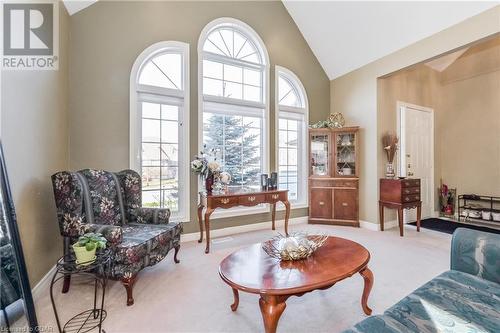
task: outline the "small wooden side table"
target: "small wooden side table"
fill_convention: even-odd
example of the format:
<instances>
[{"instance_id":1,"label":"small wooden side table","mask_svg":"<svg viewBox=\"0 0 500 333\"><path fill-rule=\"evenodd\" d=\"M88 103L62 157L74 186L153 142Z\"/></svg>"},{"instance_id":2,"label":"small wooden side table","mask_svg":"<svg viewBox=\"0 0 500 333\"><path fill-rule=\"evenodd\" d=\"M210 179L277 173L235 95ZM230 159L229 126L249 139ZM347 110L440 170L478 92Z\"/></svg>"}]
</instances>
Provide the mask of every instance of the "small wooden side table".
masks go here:
<instances>
[{"instance_id":1,"label":"small wooden side table","mask_svg":"<svg viewBox=\"0 0 500 333\"><path fill-rule=\"evenodd\" d=\"M267 203L272 205L272 230L275 230L276 203L281 201L285 207L285 234L288 235L288 223L290 215L290 204L288 200L288 190L245 191L237 190L239 191L231 191L221 194L208 194L205 192L199 192L200 198L198 209L198 218L200 233L199 243L203 242L203 221L202 217L203 209L205 208L204 220L206 237L206 246L205 253L209 254L210 246L210 215L218 208L226 209L237 206L254 206Z\"/></svg>"},{"instance_id":2,"label":"small wooden side table","mask_svg":"<svg viewBox=\"0 0 500 333\"><path fill-rule=\"evenodd\" d=\"M400 232L400 236L403 236L403 210L408 209L417 208L417 232L420 232L421 212L421 200L420 179L380 179L380 194L379 207L381 231L384 231L384 207L398 210L398 221Z\"/></svg>"}]
</instances>

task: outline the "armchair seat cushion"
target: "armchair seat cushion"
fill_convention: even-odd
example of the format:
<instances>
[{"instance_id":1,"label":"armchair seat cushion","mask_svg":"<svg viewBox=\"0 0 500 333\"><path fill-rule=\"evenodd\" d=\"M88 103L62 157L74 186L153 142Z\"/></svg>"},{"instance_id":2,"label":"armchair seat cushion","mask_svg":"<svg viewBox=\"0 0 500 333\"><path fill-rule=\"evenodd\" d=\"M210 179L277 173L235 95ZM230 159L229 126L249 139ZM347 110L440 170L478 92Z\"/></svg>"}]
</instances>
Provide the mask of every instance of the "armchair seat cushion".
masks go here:
<instances>
[{"instance_id":1,"label":"armchair seat cushion","mask_svg":"<svg viewBox=\"0 0 500 333\"><path fill-rule=\"evenodd\" d=\"M134 272L148 266L153 265L161 260L165 257L169 250L178 245L182 228L181 223L155 224L148 224L130 223L122 227L123 236L123 240L118 246L115 255L115 263L121 265L129 265L134 266Z\"/></svg>"}]
</instances>

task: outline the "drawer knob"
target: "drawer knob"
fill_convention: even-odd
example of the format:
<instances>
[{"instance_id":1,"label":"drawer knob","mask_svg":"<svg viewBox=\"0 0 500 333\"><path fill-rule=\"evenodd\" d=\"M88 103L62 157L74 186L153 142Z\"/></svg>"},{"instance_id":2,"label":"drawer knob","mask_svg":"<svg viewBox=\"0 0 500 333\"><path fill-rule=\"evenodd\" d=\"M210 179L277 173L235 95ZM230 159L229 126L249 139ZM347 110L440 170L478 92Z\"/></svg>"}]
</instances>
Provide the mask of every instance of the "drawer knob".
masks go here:
<instances>
[{"instance_id":1,"label":"drawer knob","mask_svg":"<svg viewBox=\"0 0 500 333\"><path fill-rule=\"evenodd\" d=\"M252 197L248 197L248 201L253 202L256 200L255 196L250 196Z\"/></svg>"},{"instance_id":2,"label":"drawer knob","mask_svg":"<svg viewBox=\"0 0 500 333\"><path fill-rule=\"evenodd\" d=\"M219 201L223 204L228 204L230 200L228 199L230 198L224 198Z\"/></svg>"},{"instance_id":3,"label":"drawer knob","mask_svg":"<svg viewBox=\"0 0 500 333\"><path fill-rule=\"evenodd\" d=\"M420 191L420 189L418 188L414 191L417 193L421 192Z\"/></svg>"},{"instance_id":4,"label":"drawer knob","mask_svg":"<svg viewBox=\"0 0 500 333\"><path fill-rule=\"evenodd\" d=\"M405 191L406 194L409 194L410 192L407 188Z\"/></svg>"},{"instance_id":5,"label":"drawer knob","mask_svg":"<svg viewBox=\"0 0 500 333\"><path fill-rule=\"evenodd\" d=\"M348 203L344 202L343 201L342 206L347 207L348 205Z\"/></svg>"},{"instance_id":6,"label":"drawer knob","mask_svg":"<svg viewBox=\"0 0 500 333\"><path fill-rule=\"evenodd\" d=\"M322 201L320 201L319 204L321 206L323 206L325 203Z\"/></svg>"},{"instance_id":7,"label":"drawer knob","mask_svg":"<svg viewBox=\"0 0 500 333\"><path fill-rule=\"evenodd\" d=\"M405 197L405 201L408 201L406 202L410 201L410 198L409 197Z\"/></svg>"},{"instance_id":8,"label":"drawer knob","mask_svg":"<svg viewBox=\"0 0 500 333\"><path fill-rule=\"evenodd\" d=\"M272 197L272 199L278 199L279 198L279 194L273 194Z\"/></svg>"},{"instance_id":9,"label":"drawer knob","mask_svg":"<svg viewBox=\"0 0 500 333\"><path fill-rule=\"evenodd\" d=\"M410 186L410 182L405 182L406 187L407 186Z\"/></svg>"},{"instance_id":10,"label":"drawer knob","mask_svg":"<svg viewBox=\"0 0 500 333\"><path fill-rule=\"evenodd\" d=\"M418 200L420 199L418 195L415 197L417 201Z\"/></svg>"}]
</instances>

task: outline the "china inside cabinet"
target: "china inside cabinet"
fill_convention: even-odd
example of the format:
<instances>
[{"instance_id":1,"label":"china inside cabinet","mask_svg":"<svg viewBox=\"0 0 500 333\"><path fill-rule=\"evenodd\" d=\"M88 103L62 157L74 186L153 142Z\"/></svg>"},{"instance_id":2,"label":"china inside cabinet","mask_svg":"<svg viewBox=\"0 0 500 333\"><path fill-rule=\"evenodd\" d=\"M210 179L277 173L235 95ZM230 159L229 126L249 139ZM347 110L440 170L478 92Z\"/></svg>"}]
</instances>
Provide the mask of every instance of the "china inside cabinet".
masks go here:
<instances>
[{"instance_id":1,"label":"china inside cabinet","mask_svg":"<svg viewBox=\"0 0 500 333\"><path fill-rule=\"evenodd\" d=\"M309 185L309 223L315 223L334 224L359 226L358 201L359 194L358 187L358 174L359 170L358 159L359 151L358 127L347 127L338 129L310 129L310 162Z\"/></svg>"}]
</instances>

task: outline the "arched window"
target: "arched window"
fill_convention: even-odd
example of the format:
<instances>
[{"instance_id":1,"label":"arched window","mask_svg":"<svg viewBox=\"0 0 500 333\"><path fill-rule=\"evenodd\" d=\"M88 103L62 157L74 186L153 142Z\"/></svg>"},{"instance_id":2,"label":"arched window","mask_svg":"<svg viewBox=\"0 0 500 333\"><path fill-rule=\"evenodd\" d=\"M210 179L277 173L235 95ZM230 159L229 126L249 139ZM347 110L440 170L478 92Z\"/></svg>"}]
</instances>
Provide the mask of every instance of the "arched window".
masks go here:
<instances>
[{"instance_id":1,"label":"arched window","mask_svg":"<svg viewBox=\"0 0 500 333\"><path fill-rule=\"evenodd\" d=\"M277 157L279 180L279 189L289 189L289 200L295 203L294 207L307 204L307 138L308 116L308 104L306 92L300 80L294 73L287 69L276 65L276 93L277 131L278 152Z\"/></svg>"},{"instance_id":2,"label":"arched window","mask_svg":"<svg viewBox=\"0 0 500 333\"><path fill-rule=\"evenodd\" d=\"M231 188L252 187L258 188L260 184L260 174L268 171L268 121L269 99L268 93L269 63L267 52L262 41L255 31L243 22L228 18L222 18L209 23L202 32L198 45L199 57L199 101L200 147L215 148L223 169L232 175Z\"/></svg>"},{"instance_id":3,"label":"arched window","mask_svg":"<svg viewBox=\"0 0 500 333\"><path fill-rule=\"evenodd\" d=\"M172 220L183 221L189 221L189 81L189 45L181 42L168 41L156 43L142 52L136 60L131 71L130 86L130 167L142 174L142 204L146 207L164 207L172 209Z\"/></svg>"}]
</instances>

